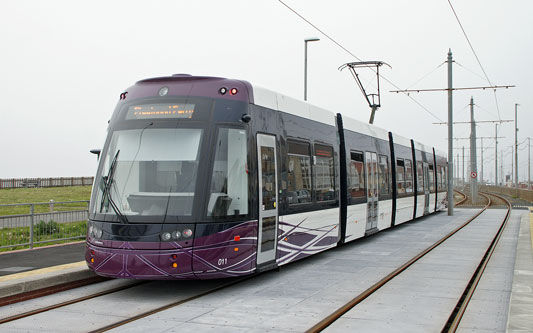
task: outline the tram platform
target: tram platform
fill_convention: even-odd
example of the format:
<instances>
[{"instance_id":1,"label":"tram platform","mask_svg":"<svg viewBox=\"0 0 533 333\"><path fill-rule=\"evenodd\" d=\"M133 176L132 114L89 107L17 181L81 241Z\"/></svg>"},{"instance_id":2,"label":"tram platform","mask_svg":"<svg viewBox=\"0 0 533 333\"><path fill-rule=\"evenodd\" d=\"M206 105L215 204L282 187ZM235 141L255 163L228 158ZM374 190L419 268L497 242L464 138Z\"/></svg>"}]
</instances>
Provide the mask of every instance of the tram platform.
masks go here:
<instances>
[{"instance_id":1,"label":"tram platform","mask_svg":"<svg viewBox=\"0 0 533 333\"><path fill-rule=\"evenodd\" d=\"M80 242L63 244L24 250L19 250L0 253L0 298L6 297L50 287L56 286L62 284L94 277L94 273L88 269L84 260L85 242Z\"/></svg>"},{"instance_id":2,"label":"tram platform","mask_svg":"<svg viewBox=\"0 0 533 333\"><path fill-rule=\"evenodd\" d=\"M283 267L279 272L269 272L243 282L227 290L209 295L124 326L116 331L140 331L149 327L152 332L164 332L170 325L181 330L210 331L305 331L320 319L334 311L346 302L437 240L466 221L478 209L456 209L456 216L450 217L444 212L404 224ZM426 331L439 330L440 311L429 311L430 308L455 301L451 295L463 288L461 275L467 276L465 268L475 263L463 257L485 246L485 235L490 234L505 210L488 209L484 219L471 227L471 236L462 236L451 240L447 246L429 257L421 258L421 265L411 270L411 276L397 277L368 299L369 303L362 303L326 330L333 331L344 331L355 328L359 331ZM515 209L512 216L464 317L459 331L467 332L506 332L533 331L533 212ZM54 263L46 267L0 276L0 292L7 282L14 286L33 280L37 281L46 275L48 279L62 274L73 277L81 271L91 273L82 261L84 243L80 243L80 258L74 254L70 263ZM33 257L45 256L37 250L29 251L28 263L21 257L13 261L3 260L19 253L0 254L0 267L33 267ZM58 251L75 252L71 247L58 247ZM459 264L445 261L452 257L459 258ZM149 294L141 297L156 302ZM56 271L42 272L56 267Z\"/></svg>"}]
</instances>

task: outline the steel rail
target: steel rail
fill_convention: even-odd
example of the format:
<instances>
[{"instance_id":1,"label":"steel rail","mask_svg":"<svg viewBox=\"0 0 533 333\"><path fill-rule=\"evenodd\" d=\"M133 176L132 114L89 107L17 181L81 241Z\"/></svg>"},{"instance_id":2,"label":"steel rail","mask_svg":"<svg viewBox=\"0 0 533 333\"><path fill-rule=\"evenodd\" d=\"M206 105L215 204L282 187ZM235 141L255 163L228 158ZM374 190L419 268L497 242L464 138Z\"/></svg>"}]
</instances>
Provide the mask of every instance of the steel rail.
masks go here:
<instances>
[{"instance_id":1,"label":"steel rail","mask_svg":"<svg viewBox=\"0 0 533 333\"><path fill-rule=\"evenodd\" d=\"M124 290L144 284L151 281L137 281L137 282L124 286L114 288L104 291L81 297L67 301L51 305L37 309L25 312L0 319L0 324L2 324L31 316L51 310L66 306L109 294ZM45 296L49 294L50 293L45 294L40 296ZM74 288L64 289L67 290Z\"/></svg>"},{"instance_id":2,"label":"steel rail","mask_svg":"<svg viewBox=\"0 0 533 333\"><path fill-rule=\"evenodd\" d=\"M89 278L68 282L35 290L24 292L17 294L6 296L0 298L0 307L12 304L41 297L64 291L81 287L109 280L108 279L100 276L95 276Z\"/></svg>"},{"instance_id":3,"label":"steel rail","mask_svg":"<svg viewBox=\"0 0 533 333\"><path fill-rule=\"evenodd\" d=\"M512 204L505 197L491 193L483 193L484 195L488 195L496 197L504 201L507 205L508 209L504 219L501 225L473 275L461 297L441 332L456 332L456 331L472 297L480 280L501 237L510 217L512 210Z\"/></svg>"},{"instance_id":4,"label":"steel rail","mask_svg":"<svg viewBox=\"0 0 533 333\"><path fill-rule=\"evenodd\" d=\"M179 301L174 302L145 312L123 320L97 329L89 332L92 333L98 333L107 331L127 324L146 317L154 314L177 306L196 299L210 294L216 292L257 276L257 274L253 274L251 275L245 276L224 284L218 286L206 291Z\"/></svg>"},{"instance_id":5,"label":"steel rail","mask_svg":"<svg viewBox=\"0 0 533 333\"><path fill-rule=\"evenodd\" d=\"M463 196L463 200L462 198L459 202L455 203L454 207L455 206L458 206L462 204L467 200L467 195L462 192L454 189L454 191Z\"/></svg>"},{"instance_id":6,"label":"steel rail","mask_svg":"<svg viewBox=\"0 0 533 333\"><path fill-rule=\"evenodd\" d=\"M493 202L487 196L488 204L482 208L482 209L463 224L452 231L429 247L424 250L401 266L373 285L347 303L306 331L309 333L320 332L329 326L362 301L375 292L398 275L441 244L474 220L486 210ZM483 193L479 194L485 196Z\"/></svg>"}]
</instances>

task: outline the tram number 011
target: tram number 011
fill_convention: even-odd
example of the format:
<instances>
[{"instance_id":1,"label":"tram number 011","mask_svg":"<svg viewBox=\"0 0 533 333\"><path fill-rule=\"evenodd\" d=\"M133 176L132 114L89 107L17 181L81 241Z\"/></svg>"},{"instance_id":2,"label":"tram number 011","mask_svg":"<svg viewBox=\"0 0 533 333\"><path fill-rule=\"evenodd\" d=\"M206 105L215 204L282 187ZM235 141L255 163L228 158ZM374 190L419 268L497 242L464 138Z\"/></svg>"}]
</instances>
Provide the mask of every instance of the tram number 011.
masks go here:
<instances>
[{"instance_id":1,"label":"tram number 011","mask_svg":"<svg viewBox=\"0 0 533 333\"><path fill-rule=\"evenodd\" d=\"M221 266L226 265L227 263L227 258L220 258L222 259L218 259L218 265Z\"/></svg>"}]
</instances>

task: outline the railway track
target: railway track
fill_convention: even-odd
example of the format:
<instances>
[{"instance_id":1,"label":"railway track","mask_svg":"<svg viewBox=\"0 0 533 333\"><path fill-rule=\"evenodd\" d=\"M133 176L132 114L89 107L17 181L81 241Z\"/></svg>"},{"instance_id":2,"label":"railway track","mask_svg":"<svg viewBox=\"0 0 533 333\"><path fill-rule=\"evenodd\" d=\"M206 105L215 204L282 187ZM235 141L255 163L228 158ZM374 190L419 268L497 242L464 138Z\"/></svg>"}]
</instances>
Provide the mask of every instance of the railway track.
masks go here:
<instances>
[{"instance_id":1,"label":"railway track","mask_svg":"<svg viewBox=\"0 0 533 333\"><path fill-rule=\"evenodd\" d=\"M146 283L150 281L138 281L131 284L114 288L107 290L90 294L85 296L62 302L39 308L3 318L0 318L0 324L2 324L21 319L52 310L89 300L98 297L114 293L132 288ZM40 296L36 295L30 299L36 298L44 296L51 294L45 290ZM76 287L65 289L68 290L75 288ZM7 304L13 304L12 302ZM23 301L29 299L24 299Z\"/></svg>"},{"instance_id":2,"label":"railway track","mask_svg":"<svg viewBox=\"0 0 533 333\"><path fill-rule=\"evenodd\" d=\"M486 193L479 194L487 199L487 204L477 213L467 221L401 266L354 298L309 329L307 332L321 332L332 324L353 308L411 266L420 259L440 245L473 221L493 204L490 196L495 197L506 202L508 208L504 219L498 231L469 282L458 303L451 313L448 320L442 329L442 332L455 332L465 311L479 281L488 263L506 225L512 210L512 205L504 198L498 195ZM458 205L467 200L467 196L461 192L457 192L465 197L456 204Z\"/></svg>"},{"instance_id":3,"label":"railway track","mask_svg":"<svg viewBox=\"0 0 533 333\"><path fill-rule=\"evenodd\" d=\"M496 197L496 195L481 193L479 194L487 198L488 204L475 215L462 225L457 228L444 237L374 285L369 288L342 307L313 327L307 331L311 332L317 332L324 329L341 317L345 313L368 297L425 255L430 252L471 222L485 211L492 203L491 197ZM93 332L102 332L116 328L157 313L183 304L188 302L232 286L245 280L254 277L254 275L229 281L222 281L218 284L185 297L180 300L169 302L161 306L142 310L126 319L121 320L114 322L101 323L101 327L96 328L94 327L87 329ZM461 298L443 329L443 332L454 332L458 324L484 270L486 265L492 254L502 231L505 226L506 221L504 221L497 236L496 236L471 280ZM33 316L48 311L74 304L89 301L92 299L141 286L150 282L144 281L140 281L134 284L97 293L83 297L34 310L21 313L17 315L11 316L0 320L0 324ZM507 221L510 214L510 208L506 216ZM460 193L463 197L466 201L466 194ZM498 200L506 200L499 196Z\"/></svg>"},{"instance_id":4,"label":"railway track","mask_svg":"<svg viewBox=\"0 0 533 333\"><path fill-rule=\"evenodd\" d=\"M130 317L101 327L90 331L91 332L104 332L121 326L168 309L172 308L196 299L224 289L237 284L243 281L258 275L251 275L230 280L220 280L212 287L189 296L177 301L171 302L149 310L138 313ZM100 297L116 293L151 283L157 283L157 281L136 281L130 284L94 293L81 297L28 311L23 312L0 319L0 325L14 321L34 316L45 312L88 301Z\"/></svg>"},{"instance_id":5,"label":"railway track","mask_svg":"<svg viewBox=\"0 0 533 333\"><path fill-rule=\"evenodd\" d=\"M499 195L490 193L480 193L486 197L493 196L505 202L508 207L507 212L501 225L477 268L467 286L461 298L457 304L456 307L450 316L445 326L443 327L442 332L456 332L459 326L460 322L473 295L486 267L487 266L499 240L501 237L510 217L512 209L512 204L505 198Z\"/></svg>"},{"instance_id":6,"label":"railway track","mask_svg":"<svg viewBox=\"0 0 533 333\"><path fill-rule=\"evenodd\" d=\"M463 198L457 202L456 202L454 206L458 206L464 203L465 201L466 203L467 198L468 198L466 194L460 191L456 190L453 191L461 195Z\"/></svg>"}]
</instances>

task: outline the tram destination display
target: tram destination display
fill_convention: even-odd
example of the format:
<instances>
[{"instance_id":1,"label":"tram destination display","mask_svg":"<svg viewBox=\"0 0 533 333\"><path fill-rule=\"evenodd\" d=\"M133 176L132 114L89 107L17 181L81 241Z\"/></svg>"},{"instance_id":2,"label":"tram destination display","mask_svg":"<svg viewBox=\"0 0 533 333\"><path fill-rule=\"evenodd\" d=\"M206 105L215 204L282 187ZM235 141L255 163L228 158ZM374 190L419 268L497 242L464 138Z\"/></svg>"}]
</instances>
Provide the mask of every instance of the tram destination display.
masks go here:
<instances>
[{"instance_id":1,"label":"tram destination display","mask_svg":"<svg viewBox=\"0 0 533 333\"><path fill-rule=\"evenodd\" d=\"M129 107L126 117L126 120L137 119L153 119L166 118L164 119L172 118L191 119L194 113L195 104L173 103L161 103L159 104L152 104L136 105Z\"/></svg>"}]
</instances>

